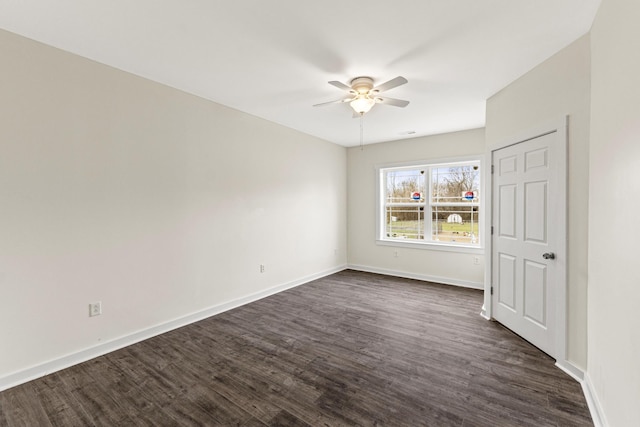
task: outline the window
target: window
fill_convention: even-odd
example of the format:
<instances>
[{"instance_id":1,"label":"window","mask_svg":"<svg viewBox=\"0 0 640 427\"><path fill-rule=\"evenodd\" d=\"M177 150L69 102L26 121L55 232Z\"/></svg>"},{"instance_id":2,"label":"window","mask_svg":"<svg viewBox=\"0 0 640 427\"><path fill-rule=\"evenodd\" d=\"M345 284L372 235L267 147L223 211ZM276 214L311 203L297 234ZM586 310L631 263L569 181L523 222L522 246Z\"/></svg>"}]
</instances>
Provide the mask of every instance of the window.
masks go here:
<instances>
[{"instance_id":1,"label":"window","mask_svg":"<svg viewBox=\"0 0 640 427\"><path fill-rule=\"evenodd\" d=\"M480 211L481 165L479 160L444 163L438 164L424 164L400 167L379 168L380 202L379 241L432 244L455 246L480 247L481 228L480 223Z\"/></svg>"}]
</instances>

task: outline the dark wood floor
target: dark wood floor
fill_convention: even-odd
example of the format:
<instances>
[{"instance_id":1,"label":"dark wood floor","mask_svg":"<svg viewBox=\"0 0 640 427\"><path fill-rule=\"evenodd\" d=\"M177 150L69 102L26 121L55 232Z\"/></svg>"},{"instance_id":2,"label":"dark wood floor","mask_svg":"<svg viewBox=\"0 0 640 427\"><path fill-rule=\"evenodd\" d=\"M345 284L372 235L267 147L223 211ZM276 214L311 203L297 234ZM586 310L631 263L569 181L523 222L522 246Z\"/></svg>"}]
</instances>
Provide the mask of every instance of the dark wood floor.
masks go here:
<instances>
[{"instance_id":1,"label":"dark wood floor","mask_svg":"<svg viewBox=\"0 0 640 427\"><path fill-rule=\"evenodd\" d=\"M555 367L552 359L498 324L483 320L479 315L483 295L479 291L389 277L347 270L157 337L0 393L0 426L122 426L129 425L352 426L581 426L593 425L579 384Z\"/></svg>"}]
</instances>

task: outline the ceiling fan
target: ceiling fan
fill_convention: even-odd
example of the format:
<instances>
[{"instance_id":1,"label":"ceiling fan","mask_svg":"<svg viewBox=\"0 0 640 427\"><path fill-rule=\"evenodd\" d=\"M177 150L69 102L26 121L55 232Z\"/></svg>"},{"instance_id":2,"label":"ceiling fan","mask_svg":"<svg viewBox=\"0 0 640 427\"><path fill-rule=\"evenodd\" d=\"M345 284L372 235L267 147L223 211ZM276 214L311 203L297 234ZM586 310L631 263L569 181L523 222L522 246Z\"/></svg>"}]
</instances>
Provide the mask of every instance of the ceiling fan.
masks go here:
<instances>
[{"instance_id":1,"label":"ceiling fan","mask_svg":"<svg viewBox=\"0 0 640 427\"><path fill-rule=\"evenodd\" d=\"M338 81L327 82L339 89L349 92L349 96L337 100L313 105L315 107L340 103L349 103L354 111L354 117L361 117L371 109L376 104L381 104L394 106L404 108L409 104L409 101L385 97L377 96L381 93L407 83L408 81L404 77L400 76L374 87L374 83L371 77L362 76L354 78L350 83L350 86Z\"/></svg>"}]
</instances>

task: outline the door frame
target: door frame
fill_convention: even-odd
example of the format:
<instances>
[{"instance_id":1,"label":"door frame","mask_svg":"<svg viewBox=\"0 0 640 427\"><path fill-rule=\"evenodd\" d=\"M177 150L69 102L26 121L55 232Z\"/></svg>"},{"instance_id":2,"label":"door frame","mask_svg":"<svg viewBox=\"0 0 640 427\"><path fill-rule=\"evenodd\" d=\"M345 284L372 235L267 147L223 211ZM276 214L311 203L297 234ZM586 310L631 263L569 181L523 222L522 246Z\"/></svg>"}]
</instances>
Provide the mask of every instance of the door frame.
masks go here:
<instances>
[{"instance_id":1,"label":"door frame","mask_svg":"<svg viewBox=\"0 0 640 427\"><path fill-rule=\"evenodd\" d=\"M561 167L556 172L558 180L558 206L563 226L559 227L558 247L553 250L557 254L556 265L560 285L556 290L556 317L555 334L556 354L549 355L556 359L556 365L565 370L573 371L570 364L567 360L567 289L568 285L567 274L567 194L568 172L568 141L569 117L567 116L540 125L505 139L496 144L488 145L485 156L486 164L491 166L494 151L552 133L557 133L556 142L562 146L558 151L558 163ZM481 315L488 320L494 320L492 314L492 298L491 289L493 285L493 247L491 233L491 228L493 224L493 197L492 193L493 185L493 177L490 166L485 168L484 180L487 184L485 188L486 206L484 223L487 236L485 240L485 252L484 303Z\"/></svg>"}]
</instances>

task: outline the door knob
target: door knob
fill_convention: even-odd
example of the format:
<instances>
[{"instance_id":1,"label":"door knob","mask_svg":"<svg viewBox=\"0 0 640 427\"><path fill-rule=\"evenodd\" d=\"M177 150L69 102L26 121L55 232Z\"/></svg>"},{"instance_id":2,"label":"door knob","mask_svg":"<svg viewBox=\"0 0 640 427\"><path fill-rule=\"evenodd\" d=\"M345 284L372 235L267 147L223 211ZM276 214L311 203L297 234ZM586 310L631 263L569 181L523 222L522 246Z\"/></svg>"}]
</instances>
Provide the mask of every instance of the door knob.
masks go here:
<instances>
[{"instance_id":1,"label":"door knob","mask_svg":"<svg viewBox=\"0 0 640 427\"><path fill-rule=\"evenodd\" d=\"M553 253L545 253L541 256L545 259L555 259L555 254Z\"/></svg>"}]
</instances>

